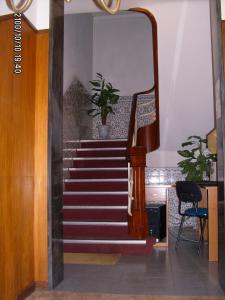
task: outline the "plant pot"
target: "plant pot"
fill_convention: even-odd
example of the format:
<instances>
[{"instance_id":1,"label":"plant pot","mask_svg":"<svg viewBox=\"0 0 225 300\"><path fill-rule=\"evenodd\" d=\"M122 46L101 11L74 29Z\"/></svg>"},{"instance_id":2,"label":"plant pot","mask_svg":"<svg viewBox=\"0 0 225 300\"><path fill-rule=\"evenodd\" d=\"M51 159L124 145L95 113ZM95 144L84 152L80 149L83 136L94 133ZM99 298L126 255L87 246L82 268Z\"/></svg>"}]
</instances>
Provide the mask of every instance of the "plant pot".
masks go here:
<instances>
[{"instance_id":1,"label":"plant pot","mask_svg":"<svg viewBox=\"0 0 225 300\"><path fill-rule=\"evenodd\" d=\"M110 135L110 126L108 125L98 125L97 128L98 126L99 138L102 139L109 139Z\"/></svg>"}]
</instances>

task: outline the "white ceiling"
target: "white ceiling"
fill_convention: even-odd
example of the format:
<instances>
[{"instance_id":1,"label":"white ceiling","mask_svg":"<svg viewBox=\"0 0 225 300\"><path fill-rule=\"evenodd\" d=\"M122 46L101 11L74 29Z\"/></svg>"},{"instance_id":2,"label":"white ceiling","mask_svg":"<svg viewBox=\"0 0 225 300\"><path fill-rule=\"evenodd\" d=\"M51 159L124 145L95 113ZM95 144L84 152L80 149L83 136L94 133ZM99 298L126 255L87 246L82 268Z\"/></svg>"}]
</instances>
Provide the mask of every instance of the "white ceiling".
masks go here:
<instances>
[{"instance_id":1,"label":"white ceiling","mask_svg":"<svg viewBox=\"0 0 225 300\"><path fill-rule=\"evenodd\" d=\"M98 12L101 10L96 6L97 5L93 2L98 0L71 0L70 4L65 2L65 14L87 13L90 12ZM143 6L148 2L149 5L149 0L122 0L121 6L121 10L125 10L131 7L137 6L139 7ZM225 0L221 0L222 19L224 20L225 18ZM163 1L165 2L165 0L157 0L158 2Z\"/></svg>"},{"instance_id":2,"label":"white ceiling","mask_svg":"<svg viewBox=\"0 0 225 300\"><path fill-rule=\"evenodd\" d=\"M65 14L88 13L91 12L99 12L101 11L94 2L98 0L71 0L71 2L67 3L65 1ZM131 7L134 7L139 6L137 7L143 6L147 3L149 3L149 0L122 0L121 6L120 9L122 10L126 10ZM156 0L159 1L165 1L163 0Z\"/></svg>"}]
</instances>

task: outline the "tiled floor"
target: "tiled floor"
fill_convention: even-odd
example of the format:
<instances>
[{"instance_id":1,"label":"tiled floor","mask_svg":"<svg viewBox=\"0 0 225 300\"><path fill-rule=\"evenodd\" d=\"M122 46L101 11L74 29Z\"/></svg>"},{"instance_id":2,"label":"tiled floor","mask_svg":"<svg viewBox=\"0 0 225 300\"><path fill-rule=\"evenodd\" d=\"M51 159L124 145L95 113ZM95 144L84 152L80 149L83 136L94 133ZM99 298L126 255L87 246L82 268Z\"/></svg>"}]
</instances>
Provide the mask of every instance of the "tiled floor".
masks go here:
<instances>
[{"instance_id":1,"label":"tiled floor","mask_svg":"<svg viewBox=\"0 0 225 300\"><path fill-rule=\"evenodd\" d=\"M184 242L181 243L178 251L175 251L173 238L171 236L169 249L162 248L155 249L149 256L125 255L121 256L119 262L114 266L86 265L65 265L65 280L55 289L61 291L71 291L95 293L110 293L133 294L158 295L164 295L223 296L224 294L218 282L217 263L209 263L207 260L207 246L204 247L202 255L198 257L196 244Z\"/></svg>"},{"instance_id":2,"label":"tiled floor","mask_svg":"<svg viewBox=\"0 0 225 300\"><path fill-rule=\"evenodd\" d=\"M123 294L110 294L88 293L65 292L51 291L37 291L32 294L32 295L25 299L34 300L182 300L196 300L225 300L225 297L217 296L169 296L149 295L135 295L131 294L127 295Z\"/></svg>"}]
</instances>

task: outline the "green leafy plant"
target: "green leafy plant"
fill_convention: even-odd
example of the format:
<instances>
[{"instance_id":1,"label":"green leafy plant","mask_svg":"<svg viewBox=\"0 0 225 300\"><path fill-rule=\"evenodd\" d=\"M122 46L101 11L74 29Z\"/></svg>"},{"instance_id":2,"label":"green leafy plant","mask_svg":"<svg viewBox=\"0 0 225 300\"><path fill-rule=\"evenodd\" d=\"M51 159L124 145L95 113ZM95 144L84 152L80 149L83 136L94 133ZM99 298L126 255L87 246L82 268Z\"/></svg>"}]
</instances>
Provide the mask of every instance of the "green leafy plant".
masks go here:
<instances>
[{"instance_id":1,"label":"green leafy plant","mask_svg":"<svg viewBox=\"0 0 225 300\"><path fill-rule=\"evenodd\" d=\"M187 141L181 144L183 149L178 151L177 150L178 154L185 158L185 160L179 162L178 165L182 170L182 174L186 175L186 180L195 181L201 181L209 177L211 169L211 165L213 161L216 161L216 155L210 153L206 146L207 140L195 135L187 138Z\"/></svg>"},{"instance_id":2,"label":"green leafy plant","mask_svg":"<svg viewBox=\"0 0 225 300\"><path fill-rule=\"evenodd\" d=\"M106 122L108 114L110 113L114 114L113 107L111 106L116 105L119 99L119 95L117 94L119 90L113 88L111 83L106 81L104 77L100 73L96 73L97 75L97 79L90 81L92 88L93 93L90 99L90 101L97 107L88 110L88 114L94 117L98 115L102 116L101 117L102 125L106 125Z\"/></svg>"}]
</instances>

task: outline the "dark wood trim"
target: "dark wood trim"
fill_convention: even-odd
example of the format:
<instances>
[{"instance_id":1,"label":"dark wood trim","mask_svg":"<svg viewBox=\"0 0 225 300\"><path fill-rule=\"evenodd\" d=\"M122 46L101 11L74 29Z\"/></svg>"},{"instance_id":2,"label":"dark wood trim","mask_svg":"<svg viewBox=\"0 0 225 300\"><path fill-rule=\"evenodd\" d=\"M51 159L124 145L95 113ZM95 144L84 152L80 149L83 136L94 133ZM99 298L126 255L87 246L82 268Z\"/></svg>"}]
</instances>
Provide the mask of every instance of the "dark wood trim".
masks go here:
<instances>
[{"instance_id":1,"label":"dark wood trim","mask_svg":"<svg viewBox=\"0 0 225 300\"><path fill-rule=\"evenodd\" d=\"M155 101L156 119L153 126L153 124L151 124L139 129L137 133L137 145L140 146L145 146L148 153L149 152L153 151L159 148L160 143L160 139L159 116L159 89L158 66L158 42L157 23L155 18L153 14L148 10L143 8L137 7L136 8L132 8L128 10L130 11L134 11L135 12L144 14L149 20L152 26L152 36L153 50L154 72L154 81ZM139 93L142 94L146 94L150 93L153 89L153 88L150 90L145 92ZM128 140L129 142L129 137Z\"/></svg>"},{"instance_id":2,"label":"dark wood trim","mask_svg":"<svg viewBox=\"0 0 225 300\"><path fill-rule=\"evenodd\" d=\"M26 288L17 296L16 300L23 300L25 299L35 291L35 284L34 282L30 285L26 287L28 288Z\"/></svg>"},{"instance_id":3,"label":"dark wood trim","mask_svg":"<svg viewBox=\"0 0 225 300\"><path fill-rule=\"evenodd\" d=\"M159 148L160 140L159 133L158 135L159 129L159 124L156 120L155 122L151 124L144 127L139 128L137 134L137 146L139 146L144 145L148 151L146 152L151 152Z\"/></svg>"},{"instance_id":4,"label":"dark wood trim","mask_svg":"<svg viewBox=\"0 0 225 300\"><path fill-rule=\"evenodd\" d=\"M147 212L145 206L145 178L146 156L146 151L145 147L133 147L129 149L129 155L133 170L133 179L134 183L133 188L133 193L134 201L132 201L132 206L131 210L132 212L132 216L129 216L129 234L138 239L143 239L147 238L148 234L147 216Z\"/></svg>"},{"instance_id":5,"label":"dark wood trim","mask_svg":"<svg viewBox=\"0 0 225 300\"><path fill-rule=\"evenodd\" d=\"M48 289L48 282L42 281L36 281L35 284L35 288L42 289Z\"/></svg>"},{"instance_id":6,"label":"dark wood trim","mask_svg":"<svg viewBox=\"0 0 225 300\"><path fill-rule=\"evenodd\" d=\"M153 51L154 71L154 81L155 89L156 105L156 119L159 120L159 87L158 68L158 37L157 22L153 14L148 10L143 8L137 7L134 8L132 8L128 10L144 14L149 20L152 26L153 44Z\"/></svg>"},{"instance_id":7,"label":"dark wood trim","mask_svg":"<svg viewBox=\"0 0 225 300\"><path fill-rule=\"evenodd\" d=\"M135 119L136 111L138 96L141 95L148 94L152 92L155 88L155 86L153 86L150 90L138 93L136 93L133 95L131 109L130 119L128 131L128 138L127 147L128 149L133 146L132 145L133 136L135 127ZM127 157L129 161L129 154Z\"/></svg>"},{"instance_id":8,"label":"dark wood trim","mask_svg":"<svg viewBox=\"0 0 225 300\"><path fill-rule=\"evenodd\" d=\"M35 290L35 289L39 289L46 290L48 289L48 282L43 282L37 281L35 282L34 282L26 288L18 295L16 300L23 300L25 299L32 294Z\"/></svg>"}]
</instances>

